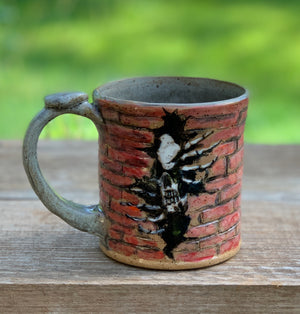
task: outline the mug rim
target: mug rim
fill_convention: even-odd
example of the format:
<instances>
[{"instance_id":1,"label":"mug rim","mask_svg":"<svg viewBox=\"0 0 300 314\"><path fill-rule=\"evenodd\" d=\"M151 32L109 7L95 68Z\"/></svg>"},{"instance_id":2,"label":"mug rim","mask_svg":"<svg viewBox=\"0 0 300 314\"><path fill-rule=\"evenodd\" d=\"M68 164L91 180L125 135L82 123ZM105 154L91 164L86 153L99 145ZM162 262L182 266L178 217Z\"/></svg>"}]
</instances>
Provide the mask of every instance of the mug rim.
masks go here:
<instances>
[{"instance_id":1,"label":"mug rim","mask_svg":"<svg viewBox=\"0 0 300 314\"><path fill-rule=\"evenodd\" d=\"M178 107L209 106L227 105L239 102L248 99L249 95L248 90L240 85L232 82L209 78L203 77L176 76L175 76L140 76L136 77L126 78L109 82L102 85L93 90L93 100L100 100L112 102L120 104L128 105L132 104L142 106L180 106ZM176 81L180 80L203 81L221 85L221 84L237 88L241 90L241 94L238 96L220 100L199 102L157 102L126 99L118 98L120 97L107 96L102 93L121 84L128 82L133 84L137 81L142 81L145 80L149 80L149 82L155 80L172 80Z\"/></svg>"}]
</instances>

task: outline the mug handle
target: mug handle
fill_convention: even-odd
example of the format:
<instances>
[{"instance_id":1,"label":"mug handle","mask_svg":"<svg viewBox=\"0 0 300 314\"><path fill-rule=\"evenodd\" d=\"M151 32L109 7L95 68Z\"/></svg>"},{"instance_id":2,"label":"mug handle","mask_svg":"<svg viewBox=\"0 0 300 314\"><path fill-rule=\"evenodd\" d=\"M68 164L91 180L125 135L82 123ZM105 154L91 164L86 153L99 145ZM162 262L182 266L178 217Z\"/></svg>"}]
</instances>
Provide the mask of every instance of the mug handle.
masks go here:
<instances>
[{"instance_id":1,"label":"mug handle","mask_svg":"<svg viewBox=\"0 0 300 314\"><path fill-rule=\"evenodd\" d=\"M27 130L23 144L23 162L26 173L33 189L39 198L50 211L61 218L73 227L83 231L101 236L104 217L103 213L98 205L87 206L75 203L60 196L49 186L42 174L39 165L37 157L37 145L40 133L48 122L60 115L70 113L86 117L93 121L96 126L103 120L96 106L88 102L88 95L81 92L73 92L71 93L58 93L46 96L44 109L38 113L36 117L32 120Z\"/></svg>"}]
</instances>

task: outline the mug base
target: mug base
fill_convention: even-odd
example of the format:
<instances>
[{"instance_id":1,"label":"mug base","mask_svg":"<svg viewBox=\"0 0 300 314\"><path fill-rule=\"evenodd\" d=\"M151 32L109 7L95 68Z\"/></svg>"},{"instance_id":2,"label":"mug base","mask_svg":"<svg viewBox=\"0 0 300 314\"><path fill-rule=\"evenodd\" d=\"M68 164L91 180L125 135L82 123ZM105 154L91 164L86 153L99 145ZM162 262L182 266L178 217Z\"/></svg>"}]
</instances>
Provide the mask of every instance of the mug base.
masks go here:
<instances>
[{"instance_id":1,"label":"mug base","mask_svg":"<svg viewBox=\"0 0 300 314\"><path fill-rule=\"evenodd\" d=\"M237 254L240 249L241 241L238 246L231 250L219 255L213 257L208 259L200 260L202 261L190 262L174 261L166 257L162 259L156 260L148 260L140 258L137 256L126 256L115 251L110 250L106 248L100 244L100 247L103 253L110 258L119 262L133 266L150 269L169 270L176 270L193 269L206 267L215 265L223 262L229 259Z\"/></svg>"}]
</instances>

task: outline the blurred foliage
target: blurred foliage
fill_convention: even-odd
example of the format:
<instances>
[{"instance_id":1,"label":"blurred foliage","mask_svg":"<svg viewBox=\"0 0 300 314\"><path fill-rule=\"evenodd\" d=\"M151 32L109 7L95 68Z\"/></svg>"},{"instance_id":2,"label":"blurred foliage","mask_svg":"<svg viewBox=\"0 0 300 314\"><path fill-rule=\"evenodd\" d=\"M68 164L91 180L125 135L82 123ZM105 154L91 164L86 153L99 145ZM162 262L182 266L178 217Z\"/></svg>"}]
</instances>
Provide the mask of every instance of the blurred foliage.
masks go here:
<instances>
[{"instance_id":1,"label":"blurred foliage","mask_svg":"<svg viewBox=\"0 0 300 314\"><path fill-rule=\"evenodd\" d=\"M246 141L259 143L300 143L300 90L299 86L300 70L300 21L299 17L300 1L242 1L208 1L110 0L0 0L0 138L14 138L21 139L30 120L43 106L42 99L44 95L60 91L81 90L90 94L94 88L105 82L126 77L152 75L177 75L208 77L236 82L248 88L251 96L246 129ZM42 133L43 138L76 138L93 139L97 138L96 130L87 119L70 115L57 118Z\"/></svg>"}]
</instances>

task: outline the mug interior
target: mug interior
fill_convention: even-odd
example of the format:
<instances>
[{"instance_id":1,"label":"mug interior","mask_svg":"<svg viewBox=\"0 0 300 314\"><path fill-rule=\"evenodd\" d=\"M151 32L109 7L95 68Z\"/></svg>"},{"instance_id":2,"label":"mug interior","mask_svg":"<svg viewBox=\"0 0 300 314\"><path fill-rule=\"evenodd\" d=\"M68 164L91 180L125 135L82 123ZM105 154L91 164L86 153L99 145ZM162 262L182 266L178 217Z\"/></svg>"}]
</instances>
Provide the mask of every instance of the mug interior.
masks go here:
<instances>
[{"instance_id":1,"label":"mug interior","mask_svg":"<svg viewBox=\"0 0 300 314\"><path fill-rule=\"evenodd\" d=\"M248 97L247 96L247 91L241 86L228 82L204 78L178 77L142 77L138 78L125 79L105 84L94 91L94 99L103 99L119 101L125 101L155 104L181 104L204 103L211 103L223 101L238 101Z\"/></svg>"}]
</instances>

